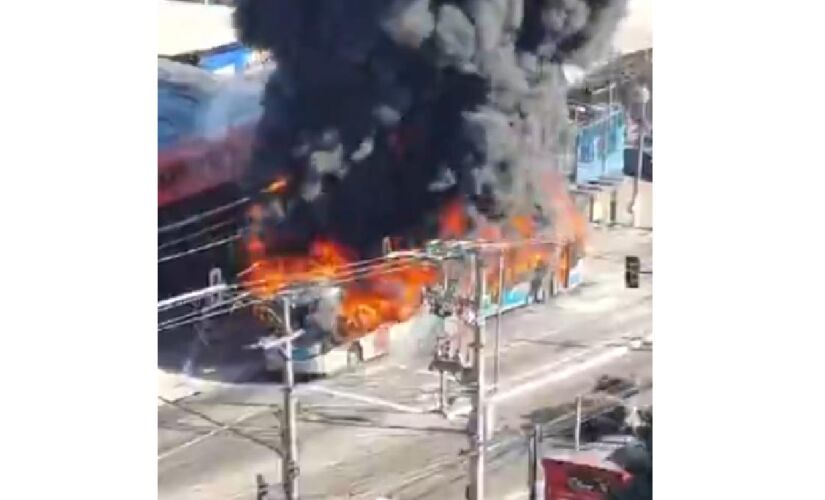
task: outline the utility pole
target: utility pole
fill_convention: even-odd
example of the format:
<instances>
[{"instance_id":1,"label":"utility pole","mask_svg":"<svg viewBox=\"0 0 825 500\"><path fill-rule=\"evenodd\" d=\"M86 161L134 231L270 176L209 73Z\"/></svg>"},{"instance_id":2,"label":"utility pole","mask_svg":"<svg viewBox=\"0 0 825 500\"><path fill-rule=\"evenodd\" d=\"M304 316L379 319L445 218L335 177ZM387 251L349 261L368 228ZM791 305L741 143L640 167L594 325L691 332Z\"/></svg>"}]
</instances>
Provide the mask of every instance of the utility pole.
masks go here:
<instances>
[{"instance_id":1,"label":"utility pole","mask_svg":"<svg viewBox=\"0 0 825 500\"><path fill-rule=\"evenodd\" d=\"M494 342L494 348L495 352L494 357L493 386L494 391L498 390L500 370L500 346L501 324L504 289L504 277L505 251L502 249L499 256L498 291L498 298L496 324Z\"/></svg>"},{"instance_id":2,"label":"utility pole","mask_svg":"<svg viewBox=\"0 0 825 500\"><path fill-rule=\"evenodd\" d=\"M538 500L537 484L541 457L542 432L542 424L536 423L533 427L531 435L528 442L528 484L529 500Z\"/></svg>"},{"instance_id":3,"label":"utility pole","mask_svg":"<svg viewBox=\"0 0 825 500\"><path fill-rule=\"evenodd\" d=\"M577 395L576 402L576 417L574 433L575 451L580 451L581 437L582 410L582 397Z\"/></svg>"},{"instance_id":4,"label":"utility pole","mask_svg":"<svg viewBox=\"0 0 825 500\"><path fill-rule=\"evenodd\" d=\"M472 398L472 406L468 426L468 436L470 448L470 471L469 500L484 500L484 486L486 445L485 441L486 431L486 406L485 397L486 387L484 383L485 366L483 349L484 345L485 322L482 312L482 304L484 296L484 283L483 264L479 250L475 249L471 254L472 267L474 275L474 298L472 305L474 312L472 320L474 333L473 352L473 363L471 374L470 386L475 385Z\"/></svg>"},{"instance_id":5,"label":"utility pole","mask_svg":"<svg viewBox=\"0 0 825 500\"><path fill-rule=\"evenodd\" d=\"M439 412L443 415L447 415L447 384L445 370L440 368L439 373L439 395L438 404ZM450 343L452 340L443 326L447 320L446 317L442 319L442 333L444 345L440 346L442 350L441 355L446 358L449 357ZM446 263L442 263L442 289L445 298L448 294L449 282L449 275Z\"/></svg>"},{"instance_id":6,"label":"utility pole","mask_svg":"<svg viewBox=\"0 0 825 500\"><path fill-rule=\"evenodd\" d=\"M441 332L437 339L432 361L429 370L438 370L439 382L438 402L437 411L446 417L447 411L447 394L448 390L446 373L460 374L463 368L457 357L451 355L453 341L456 334L452 327L455 326L455 305L450 286L448 271L446 263L441 262L443 277L441 287L436 289L427 295L432 313L441 319Z\"/></svg>"},{"instance_id":7,"label":"utility pole","mask_svg":"<svg viewBox=\"0 0 825 500\"><path fill-rule=\"evenodd\" d=\"M285 334L285 342L281 350L285 360L284 367L284 387L282 444L284 452L282 471L283 477L282 481L285 498L289 500L295 500L298 496L297 478L299 474L298 463L296 416L296 403L294 397L294 375L291 318L291 302L289 296L284 296L283 301L284 308L283 315Z\"/></svg>"},{"instance_id":8,"label":"utility pole","mask_svg":"<svg viewBox=\"0 0 825 500\"><path fill-rule=\"evenodd\" d=\"M644 155L644 149L646 122L646 107L649 96L649 92L646 87L642 86L638 89L639 118L638 133L639 138L637 164L634 181L631 202L628 208L629 213L634 219L632 225L636 227L636 220L639 216L638 197L639 187L642 171Z\"/></svg>"}]
</instances>

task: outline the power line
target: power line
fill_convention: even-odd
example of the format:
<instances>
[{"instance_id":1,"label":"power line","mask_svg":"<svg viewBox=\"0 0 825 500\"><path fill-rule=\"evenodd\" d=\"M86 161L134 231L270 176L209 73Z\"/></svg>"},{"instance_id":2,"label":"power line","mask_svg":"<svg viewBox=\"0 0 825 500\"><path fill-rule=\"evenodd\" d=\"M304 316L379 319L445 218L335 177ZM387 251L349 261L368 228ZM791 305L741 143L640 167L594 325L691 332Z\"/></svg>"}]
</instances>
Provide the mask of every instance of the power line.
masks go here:
<instances>
[{"instance_id":1,"label":"power line","mask_svg":"<svg viewBox=\"0 0 825 500\"><path fill-rule=\"evenodd\" d=\"M235 241L241 238L241 234L235 234L235 235L219 240L207 244L196 248L170 255L159 258L158 263L159 264L173 260L219 246Z\"/></svg>"},{"instance_id":2,"label":"power line","mask_svg":"<svg viewBox=\"0 0 825 500\"><path fill-rule=\"evenodd\" d=\"M216 229L230 225L237 222L235 219L229 219L211 225L192 233L163 243L158 246L158 250L172 246L196 238ZM245 227L240 229L245 229Z\"/></svg>"},{"instance_id":3,"label":"power line","mask_svg":"<svg viewBox=\"0 0 825 500\"><path fill-rule=\"evenodd\" d=\"M182 321L159 328L158 329L159 332L177 328L202 321L206 319L227 314L231 312L258 304L265 303L265 300L254 300L239 305L235 303L223 309L206 314L202 314L185 321Z\"/></svg>"},{"instance_id":4,"label":"power line","mask_svg":"<svg viewBox=\"0 0 825 500\"><path fill-rule=\"evenodd\" d=\"M402 253L392 254L370 259L342 264L333 268L331 276L325 276L309 271L293 276L294 282L283 285L273 293L273 298L279 294L293 292L309 286L325 285L332 286L341 285L365 278L395 273L421 265L434 265L430 262L421 259L421 250L413 249ZM208 287L160 302L158 306L160 311L192 302L221 291L230 291L241 287L251 289L279 280L276 276L232 285L220 285L216 287ZM168 320L159 325L160 331L169 329L230 312L238 308L235 304L221 311L204 314L220 306L230 304L249 296L252 292L248 292L238 297L216 304L211 307ZM558 244L557 239L530 239L528 240L507 240L500 242L471 242L471 245L481 248L493 248L522 246L551 243ZM162 259L168 260L237 239L239 235L222 241L214 242L208 245ZM252 271L260 263L255 263L240 273L242 275Z\"/></svg>"},{"instance_id":5,"label":"power line","mask_svg":"<svg viewBox=\"0 0 825 500\"><path fill-rule=\"evenodd\" d=\"M221 307L234 304L250 296L251 292L244 292L230 299L223 300L188 313L163 321L158 324L158 328L162 328L182 321L196 317L201 314L217 309ZM218 293L223 290L221 290L213 293Z\"/></svg>"},{"instance_id":6,"label":"power line","mask_svg":"<svg viewBox=\"0 0 825 500\"><path fill-rule=\"evenodd\" d=\"M253 295L253 292L246 292L235 298L216 304L210 308L206 308L171 319L159 324L158 331L164 331L195 323L210 318L230 313L236 310L258 304L264 304L280 295L292 293L311 285L305 282L287 285L278 290L266 299L257 298L238 305L238 301L249 298ZM379 271L371 269L358 271L343 278L328 280L320 280L324 285L335 286L358 280L368 276L372 276L395 273L401 270L414 267L412 264L395 265ZM207 293L205 289L199 291L191 292L191 294L201 296L217 292L213 291ZM228 306L218 310L213 310L221 306Z\"/></svg>"},{"instance_id":7,"label":"power line","mask_svg":"<svg viewBox=\"0 0 825 500\"><path fill-rule=\"evenodd\" d=\"M207 287L163 300L158 302L158 310L161 311L191 302L195 300L199 300L207 296L227 289L227 285L221 284Z\"/></svg>"},{"instance_id":8,"label":"power line","mask_svg":"<svg viewBox=\"0 0 825 500\"><path fill-rule=\"evenodd\" d=\"M243 197L222 206L196 214L185 219L184 220L169 224L159 228L157 232L163 233L189 225L219 213L224 212L230 209L246 203L251 200L251 197Z\"/></svg>"}]
</instances>

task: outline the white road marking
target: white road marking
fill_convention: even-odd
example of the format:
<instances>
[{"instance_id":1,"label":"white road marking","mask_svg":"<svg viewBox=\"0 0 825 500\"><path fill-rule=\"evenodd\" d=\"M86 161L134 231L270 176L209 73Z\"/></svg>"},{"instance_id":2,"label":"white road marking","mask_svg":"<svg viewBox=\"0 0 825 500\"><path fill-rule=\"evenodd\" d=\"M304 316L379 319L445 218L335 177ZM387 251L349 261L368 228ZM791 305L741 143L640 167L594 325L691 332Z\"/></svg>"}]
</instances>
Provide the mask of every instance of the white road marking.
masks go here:
<instances>
[{"instance_id":1,"label":"white road marking","mask_svg":"<svg viewBox=\"0 0 825 500\"><path fill-rule=\"evenodd\" d=\"M562 365L598 351L604 347L602 345L598 345L590 349L580 351L557 360L549 364L539 366L533 369L522 372L506 379L502 384L511 384L525 379L529 379L535 376Z\"/></svg>"},{"instance_id":2,"label":"white road marking","mask_svg":"<svg viewBox=\"0 0 825 500\"><path fill-rule=\"evenodd\" d=\"M504 500L521 500L525 499L529 497L529 493L521 491L515 491L517 492L512 492L506 496Z\"/></svg>"},{"instance_id":3,"label":"white road marking","mask_svg":"<svg viewBox=\"0 0 825 500\"><path fill-rule=\"evenodd\" d=\"M525 383L517 384L511 389L492 395L489 400L489 404L497 404L526 393L553 382L558 382L599 366L606 364L632 351L632 347L628 345L616 347L606 350L582 362L556 372L556 368L560 365L602 350L606 344L614 343L615 339L595 347L560 360L550 365L545 365L539 370L530 370L504 380L501 386L512 385L514 381L518 381L540 375L541 373L548 372L543 376L536 378ZM470 410L470 404L464 404L454 409L447 414L447 419L452 419L460 415L468 414ZM648 334L645 338L646 341L652 338L652 334Z\"/></svg>"},{"instance_id":4,"label":"white road marking","mask_svg":"<svg viewBox=\"0 0 825 500\"><path fill-rule=\"evenodd\" d=\"M269 409L256 409L223 426L217 427L208 433L194 438L162 453L158 455L158 461L162 460L178 452L211 437L251 418L260 414L265 413Z\"/></svg>"},{"instance_id":5,"label":"white road marking","mask_svg":"<svg viewBox=\"0 0 825 500\"><path fill-rule=\"evenodd\" d=\"M369 376L384 372L392 368L396 368L397 367L387 363L382 364L374 365L368 365L363 368L363 375ZM401 366L397 368L402 368Z\"/></svg>"},{"instance_id":6,"label":"white road marking","mask_svg":"<svg viewBox=\"0 0 825 500\"><path fill-rule=\"evenodd\" d=\"M497 404L512 398L534 390L542 386L552 382L557 382L571 377L585 371L607 363L622 356L630 352L630 348L626 346L613 348L583 362L572 366L557 372L552 372L544 376L519 385L508 391L498 393L490 398L490 404Z\"/></svg>"},{"instance_id":7,"label":"white road marking","mask_svg":"<svg viewBox=\"0 0 825 500\"><path fill-rule=\"evenodd\" d=\"M426 413L425 409L404 405L387 400L364 395L337 390L319 386L308 386L303 389L305 391L313 391L326 393L330 395L362 402L370 403L379 406L384 406L408 413Z\"/></svg>"},{"instance_id":8,"label":"white road marking","mask_svg":"<svg viewBox=\"0 0 825 500\"><path fill-rule=\"evenodd\" d=\"M634 350L630 344L609 349L596 356L557 372L552 372L542 377L517 386L508 391L500 392L490 398L490 403L499 403L533 390L543 385L553 382L557 382L571 377L580 373L608 363ZM652 334L648 333L643 340L648 341L652 339ZM585 352L593 352L599 348L595 348Z\"/></svg>"}]
</instances>

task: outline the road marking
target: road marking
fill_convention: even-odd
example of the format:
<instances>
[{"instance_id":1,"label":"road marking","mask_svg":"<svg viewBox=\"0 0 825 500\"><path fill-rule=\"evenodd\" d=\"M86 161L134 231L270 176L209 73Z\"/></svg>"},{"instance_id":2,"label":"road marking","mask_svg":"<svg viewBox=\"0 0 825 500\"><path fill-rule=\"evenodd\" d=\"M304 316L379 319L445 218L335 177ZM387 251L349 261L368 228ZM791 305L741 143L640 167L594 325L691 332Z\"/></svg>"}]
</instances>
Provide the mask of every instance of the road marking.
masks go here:
<instances>
[{"instance_id":1,"label":"road marking","mask_svg":"<svg viewBox=\"0 0 825 500\"><path fill-rule=\"evenodd\" d=\"M535 376L548 371L550 372L542 377L517 385L509 390L497 393L489 398L489 404L497 404L526 393L553 382L558 382L599 366L606 364L632 351L632 346L624 346L614 347L582 362L571 366L559 371L554 371L559 365L602 350L606 344L612 343L616 340L610 340L593 348L568 357L550 365L546 365L540 370L531 370L505 380L501 385L510 385L514 382ZM465 404L454 409L447 414L447 419L452 419L460 415L468 414L471 408L469 404ZM644 337L646 341L653 338L651 333Z\"/></svg>"},{"instance_id":2,"label":"road marking","mask_svg":"<svg viewBox=\"0 0 825 500\"><path fill-rule=\"evenodd\" d=\"M218 427L217 427L208 433L194 438L162 453L158 455L158 462L182 450L211 437L255 416L256 416L270 410L268 409L256 409L242 416L228 424Z\"/></svg>"},{"instance_id":3,"label":"road marking","mask_svg":"<svg viewBox=\"0 0 825 500\"><path fill-rule=\"evenodd\" d=\"M521 491L515 491L517 492L512 492L506 496L504 500L521 500L525 499L529 497L529 493Z\"/></svg>"},{"instance_id":4,"label":"road marking","mask_svg":"<svg viewBox=\"0 0 825 500\"><path fill-rule=\"evenodd\" d=\"M307 386L302 391L313 391L326 393L330 395L362 402L370 403L379 406L383 406L398 410L407 413L425 413L426 410L396 403L388 400L364 395L337 390L319 386Z\"/></svg>"},{"instance_id":5,"label":"road marking","mask_svg":"<svg viewBox=\"0 0 825 500\"><path fill-rule=\"evenodd\" d=\"M507 378L503 383L508 384L530 378L562 365L598 351L604 347L604 346L600 344L590 349L580 351L557 360L547 365L543 365Z\"/></svg>"},{"instance_id":6,"label":"road marking","mask_svg":"<svg viewBox=\"0 0 825 500\"><path fill-rule=\"evenodd\" d=\"M517 386L508 391L500 392L490 398L490 403L499 403L533 390L541 386L551 382L557 382L571 377L580 373L610 362L632 351L632 346L626 345L624 346L614 347L605 351L598 355L583 362L569 367L558 372L552 372L542 377ZM652 334L649 334L644 337L645 342L652 339ZM600 348L596 348L585 352L594 352Z\"/></svg>"},{"instance_id":7,"label":"road marking","mask_svg":"<svg viewBox=\"0 0 825 500\"><path fill-rule=\"evenodd\" d=\"M622 356L630 352L630 348L626 346L613 348L583 362L557 372L552 372L544 376L526 383L519 385L508 391L498 393L489 399L491 404L497 404L531 391L552 382L557 382L571 377L585 371L607 363Z\"/></svg>"},{"instance_id":8,"label":"road marking","mask_svg":"<svg viewBox=\"0 0 825 500\"><path fill-rule=\"evenodd\" d=\"M384 364L368 365L363 368L363 375L367 376L371 376L380 373L396 367L386 362ZM397 368L401 368L400 366Z\"/></svg>"}]
</instances>

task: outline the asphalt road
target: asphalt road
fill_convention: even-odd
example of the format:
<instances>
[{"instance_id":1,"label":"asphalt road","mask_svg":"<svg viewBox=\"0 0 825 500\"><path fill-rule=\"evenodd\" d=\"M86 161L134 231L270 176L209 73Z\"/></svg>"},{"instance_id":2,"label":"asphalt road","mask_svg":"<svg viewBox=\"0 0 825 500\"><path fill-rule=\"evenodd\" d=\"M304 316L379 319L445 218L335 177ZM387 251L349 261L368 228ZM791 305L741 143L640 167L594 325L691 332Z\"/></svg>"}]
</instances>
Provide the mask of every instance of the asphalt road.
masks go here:
<instances>
[{"instance_id":1,"label":"asphalt road","mask_svg":"<svg viewBox=\"0 0 825 500\"><path fill-rule=\"evenodd\" d=\"M368 364L359 371L301 385L299 419L300 477L301 498L353 498L374 499L380 494L394 494L396 498L462 498L466 469L459 454L466 446L466 401L459 397L451 406L453 417L448 419L434 412L439 378L426 370L427 360L391 358ZM590 389L598 376L608 372L645 382L651 379L651 348L640 345L640 338L651 338L652 287L649 280L643 278L640 290L623 289L623 256L636 253L646 265L651 257L651 233L629 229L594 232L584 287L547 305L537 305L506 315L502 322L501 375L493 441L516 435L526 423L565 412L576 395ZM185 410L168 406L159 408L159 496L163 499L216 499L253 498L255 475L261 473L272 483L280 482L278 409L281 401L280 385L269 382L248 382L182 400ZM489 498L519 497L526 473L526 461L516 448L491 463L488 478ZM490 320L488 325L488 381L492 370L492 338L496 320Z\"/></svg>"}]
</instances>

